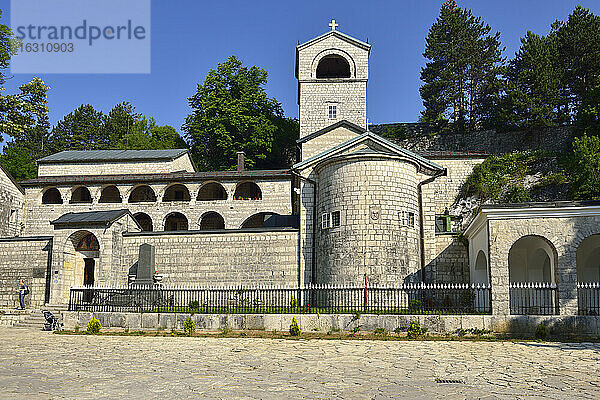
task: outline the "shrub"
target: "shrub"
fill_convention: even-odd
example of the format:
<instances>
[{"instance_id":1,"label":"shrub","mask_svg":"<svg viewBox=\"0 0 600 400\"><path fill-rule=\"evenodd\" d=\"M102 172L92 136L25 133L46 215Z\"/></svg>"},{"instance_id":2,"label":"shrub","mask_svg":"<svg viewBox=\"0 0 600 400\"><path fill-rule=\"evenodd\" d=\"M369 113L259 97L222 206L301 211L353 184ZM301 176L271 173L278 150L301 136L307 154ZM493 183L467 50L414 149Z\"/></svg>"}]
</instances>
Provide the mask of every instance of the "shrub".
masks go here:
<instances>
[{"instance_id":1,"label":"shrub","mask_svg":"<svg viewBox=\"0 0 600 400\"><path fill-rule=\"evenodd\" d=\"M101 328L101 324L99 320L95 318L92 318L88 323L87 328L87 332L91 334L96 334L100 332Z\"/></svg>"},{"instance_id":2,"label":"shrub","mask_svg":"<svg viewBox=\"0 0 600 400\"><path fill-rule=\"evenodd\" d=\"M579 138L575 138L573 145L573 152L569 158L568 163L568 171L571 178L571 195L574 200L593 200L600 199L600 137L585 135Z\"/></svg>"},{"instance_id":3,"label":"shrub","mask_svg":"<svg viewBox=\"0 0 600 400\"><path fill-rule=\"evenodd\" d=\"M192 319L190 318L192 317L188 317L185 321L183 325L183 329L185 334L189 336L191 336L196 330L196 325Z\"/></svg>"},{"instance_id":4,"label":"shrub","mask_svg":"<svg viewBox=\"0 0 600 400\"><path fill-rule=\"evenodd\" d=\"M387 332L385 328L376 328L374 331L375 335L387 336Z\"/></svg>"},{"instance_id":5,"label":"shrub","mask_svg":"<svg viewBox=\"0 0 600 400\"><path fill-rule=\"evenodd\" d=\"M199 305L199 301L194 300L189 302L188 307L193 310L195 310L199 309L200 303Z\"/></svg>"},{"instance_id":6,"label":"shrub","mask_svg":"<svg viewBox=\"0 0 600 400\"><path fill-rule=\"evenodd\" d=\"M296 319L293 317L289 330L291 336L300 336L301 332L301 331L298 324Z\"/></svg>"},{"instance_id":7,"label":"shrub","mask_svg":"<svg viewBox=\"0 0 600 400\"><path fill-rule=\"evenodd\" d=\"M414 313L420 313L422 310L422 302L419 300L411 300L409 303L409 312Z\"/></svg>"},{"instance_id":8,"label":"shrub","mask_svg":"<svg viewBox=\"0 0 600 400\"><path fill-rule=\"evenodd\" d=\"M529 190L519 185L514 185L509 187L507 191L502 195L501 202L506 203L522 203L526 202L531 201L531 196Z\"/></svg>"},{"instance_id":9,"label":"shrub","mask_svg":"<svg viewBox=\"0 0 600 400\"><path fill-rule=\"evenodd\" d=\"M536 339L543 340L545 340L548 336L548 328L544 325L540 323L541 324L538 324L535 331L535 335Z\"/></svg>"},{"instance_id":10,"label":"shrub","mask_svg":"<svg viewBox=\"0 0 600 400\"><path fill-rule=\"evenodd\" d=\"M407 335L409 339L415 339L420 337L424 335L427 331L427 329L421 327L418 321L411 321L407 330Z\"/></svg>"}]
</instances>

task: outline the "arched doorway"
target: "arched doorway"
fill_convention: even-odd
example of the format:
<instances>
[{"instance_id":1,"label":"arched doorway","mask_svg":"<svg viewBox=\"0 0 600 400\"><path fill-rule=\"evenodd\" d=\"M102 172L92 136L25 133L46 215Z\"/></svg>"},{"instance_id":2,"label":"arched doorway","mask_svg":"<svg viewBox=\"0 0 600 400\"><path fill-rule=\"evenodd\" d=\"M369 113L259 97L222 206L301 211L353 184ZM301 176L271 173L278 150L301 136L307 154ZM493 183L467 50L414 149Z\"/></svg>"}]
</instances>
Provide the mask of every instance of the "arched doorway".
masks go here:
<instances>
[{"instance_id":1,"label":"arched doorway","mask_svg":"<svg viewBox=\"0 0 600 400\"><path fill-rule=\"evenodd\" d=\"M600 234L595 234L584 239L578 247L576 253L577 280L578 304L579 314L584 315L600 315Z\"/></svg>"},{"instance_id":2,"label":"arched doorway","mask_svg":"<svg viewBox=\"0 0 600 400\"><path fill-rule=\"evenodd\" d=\"M581 283L596 283L600 282L600 234L589 236L583 240L577 249L576 255L577 273L577 280Z\"/></svg>"},{"instance_id":3,"label":"arched doorway","mask_svg":"<svg viewBox=\"0 0 600 400\"><path fill-rule=\"evenodd\" d=\"M551 315L558 312L557 284L557 253L552 243L540 236L529 235L520 238L512 246L508 255L508 262L510 289L510 300L511 314Z\"/></svg>"},{"instance_id":4,"label":"arched doorway","mask_svg":"<svg viewBox=\"0 0 600 400\"><path fill-rule=\"evenodd\" d=\"M52 298L52 302L59 304L66 304L69 299L69 291L71 287L93 286L97 283L100 253L100 244L96 236L92 233L86 230L81 230L75 232L69 236L64 244L62 258L62 280L53 282ZM84 292L84 296L83 300L88 302L92 300L89 296L92 292Z\"/></svg>"},{"instance_id":5,"label":"arched doorway","mask_svg":"<svg viewBox=\"0 0 600 400\"><path fill-rule=\"evenodd\" d=\"M200 223L200 230L209 230L224 229L225 225L224 220L222 216L216 212L206 212L202 217Z\"/></svg>"},{"instance_id":6,"label":"arched doorway","mask_svg":"<svg viewBox=\"0 0 600 400\"><path fill-rule=\"evenodd\" d=\"M175 212L168 214L165 220L164 231L177 231L188 230L188 220L186 216L178 212Z\"/></svg>"},{"instance_id":7,"label":"arched doorway","mask_svg":"<svg viewBox=\"0 0 600 400\"><path fill-rule=\"evenodd\" d=\"M487 258L484 250L479 250L475 263L473 279L473 283L485 284L489 283Z\"/></svg>"}]
</instances>

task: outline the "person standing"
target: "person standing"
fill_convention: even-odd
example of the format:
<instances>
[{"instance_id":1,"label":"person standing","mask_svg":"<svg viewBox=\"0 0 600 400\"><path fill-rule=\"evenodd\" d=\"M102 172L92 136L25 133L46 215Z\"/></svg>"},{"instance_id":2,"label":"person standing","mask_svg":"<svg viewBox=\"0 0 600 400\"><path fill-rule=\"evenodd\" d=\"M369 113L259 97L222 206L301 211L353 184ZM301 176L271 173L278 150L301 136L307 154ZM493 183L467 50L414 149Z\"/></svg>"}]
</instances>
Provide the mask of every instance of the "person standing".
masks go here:
<instances>
[{"instance_id":1,"label":"person standing","mask_svg":"<svg viewBox=\"0 0 600 400\"><path fill-rule=\"evenodd\" d=\"M19 288L14 291L19 293L19 298L20 308L25 310L25 306L24 299L27 291L27 287L22 279L19 280Z\"/></svg>"}]
</instances>

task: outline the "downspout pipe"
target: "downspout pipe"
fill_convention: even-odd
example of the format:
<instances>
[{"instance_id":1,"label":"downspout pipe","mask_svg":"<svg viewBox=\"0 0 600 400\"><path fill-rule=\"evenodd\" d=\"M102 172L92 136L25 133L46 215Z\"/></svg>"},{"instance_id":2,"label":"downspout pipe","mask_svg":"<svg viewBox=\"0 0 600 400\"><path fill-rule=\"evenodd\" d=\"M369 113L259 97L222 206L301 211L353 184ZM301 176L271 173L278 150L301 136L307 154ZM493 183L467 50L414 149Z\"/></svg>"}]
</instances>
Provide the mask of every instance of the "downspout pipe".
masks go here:
<instances>
[{"instance_id":1,"label":"downspout pipe","mask_svg":"<svg viewBox=\"0 0 600 400\"><path fill-rule=\"evenodd\" d=\"M425 266L426 262L425 255L425 237L424 218L423 203L422 186L423 186L432 182L439 177L443 176L447 176L447 169L445 168L441 171L440 171L429 178L422 181L418 183L417 187L417 191L419 212L419 219L420 241L421 275L421 282L425 282Z\"/></svg>"},{"instance_id":2,"label":"downspout pipe","mask_svg":"<svg viewBox=\"0 0 600 400\"><path fill-rule=\"evenodd\" d=\"M312 185L313 187L313 207L312 218L313 220L311 236L311 283L316 283L315 276L316 278L316 242L317 218L317 182L309 178L305 177L293 170L292 169L292 174L302 180ZM299 212L301 212L301 203L299 206ZM300 192L300 203L301 201L301 194Z\"/></svg>"}]
</instances>

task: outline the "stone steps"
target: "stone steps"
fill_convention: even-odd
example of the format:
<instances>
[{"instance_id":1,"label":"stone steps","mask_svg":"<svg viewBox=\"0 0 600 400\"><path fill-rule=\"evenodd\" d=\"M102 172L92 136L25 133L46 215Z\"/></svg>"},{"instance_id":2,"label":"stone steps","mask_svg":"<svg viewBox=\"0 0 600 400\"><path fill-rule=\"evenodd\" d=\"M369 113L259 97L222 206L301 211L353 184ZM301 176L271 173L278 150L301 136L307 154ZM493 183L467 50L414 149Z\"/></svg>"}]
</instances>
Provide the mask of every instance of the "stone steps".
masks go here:
<instances>
[{"instance_id":1,"label":"stone steps","mask_svg":"<svg viewBox=\"0 0 600 400\"><path fill-rule=\"evenodd\" d=\"M47 310L49 311L60 320L62 320L62 311L65 311L69 308L65 305L47 305L39 309L31 311L26 317L14 322L12 326L16 328L24 328L41 330L44 328L46 321L42 311Z\"/></svg>"}]
</instances>

